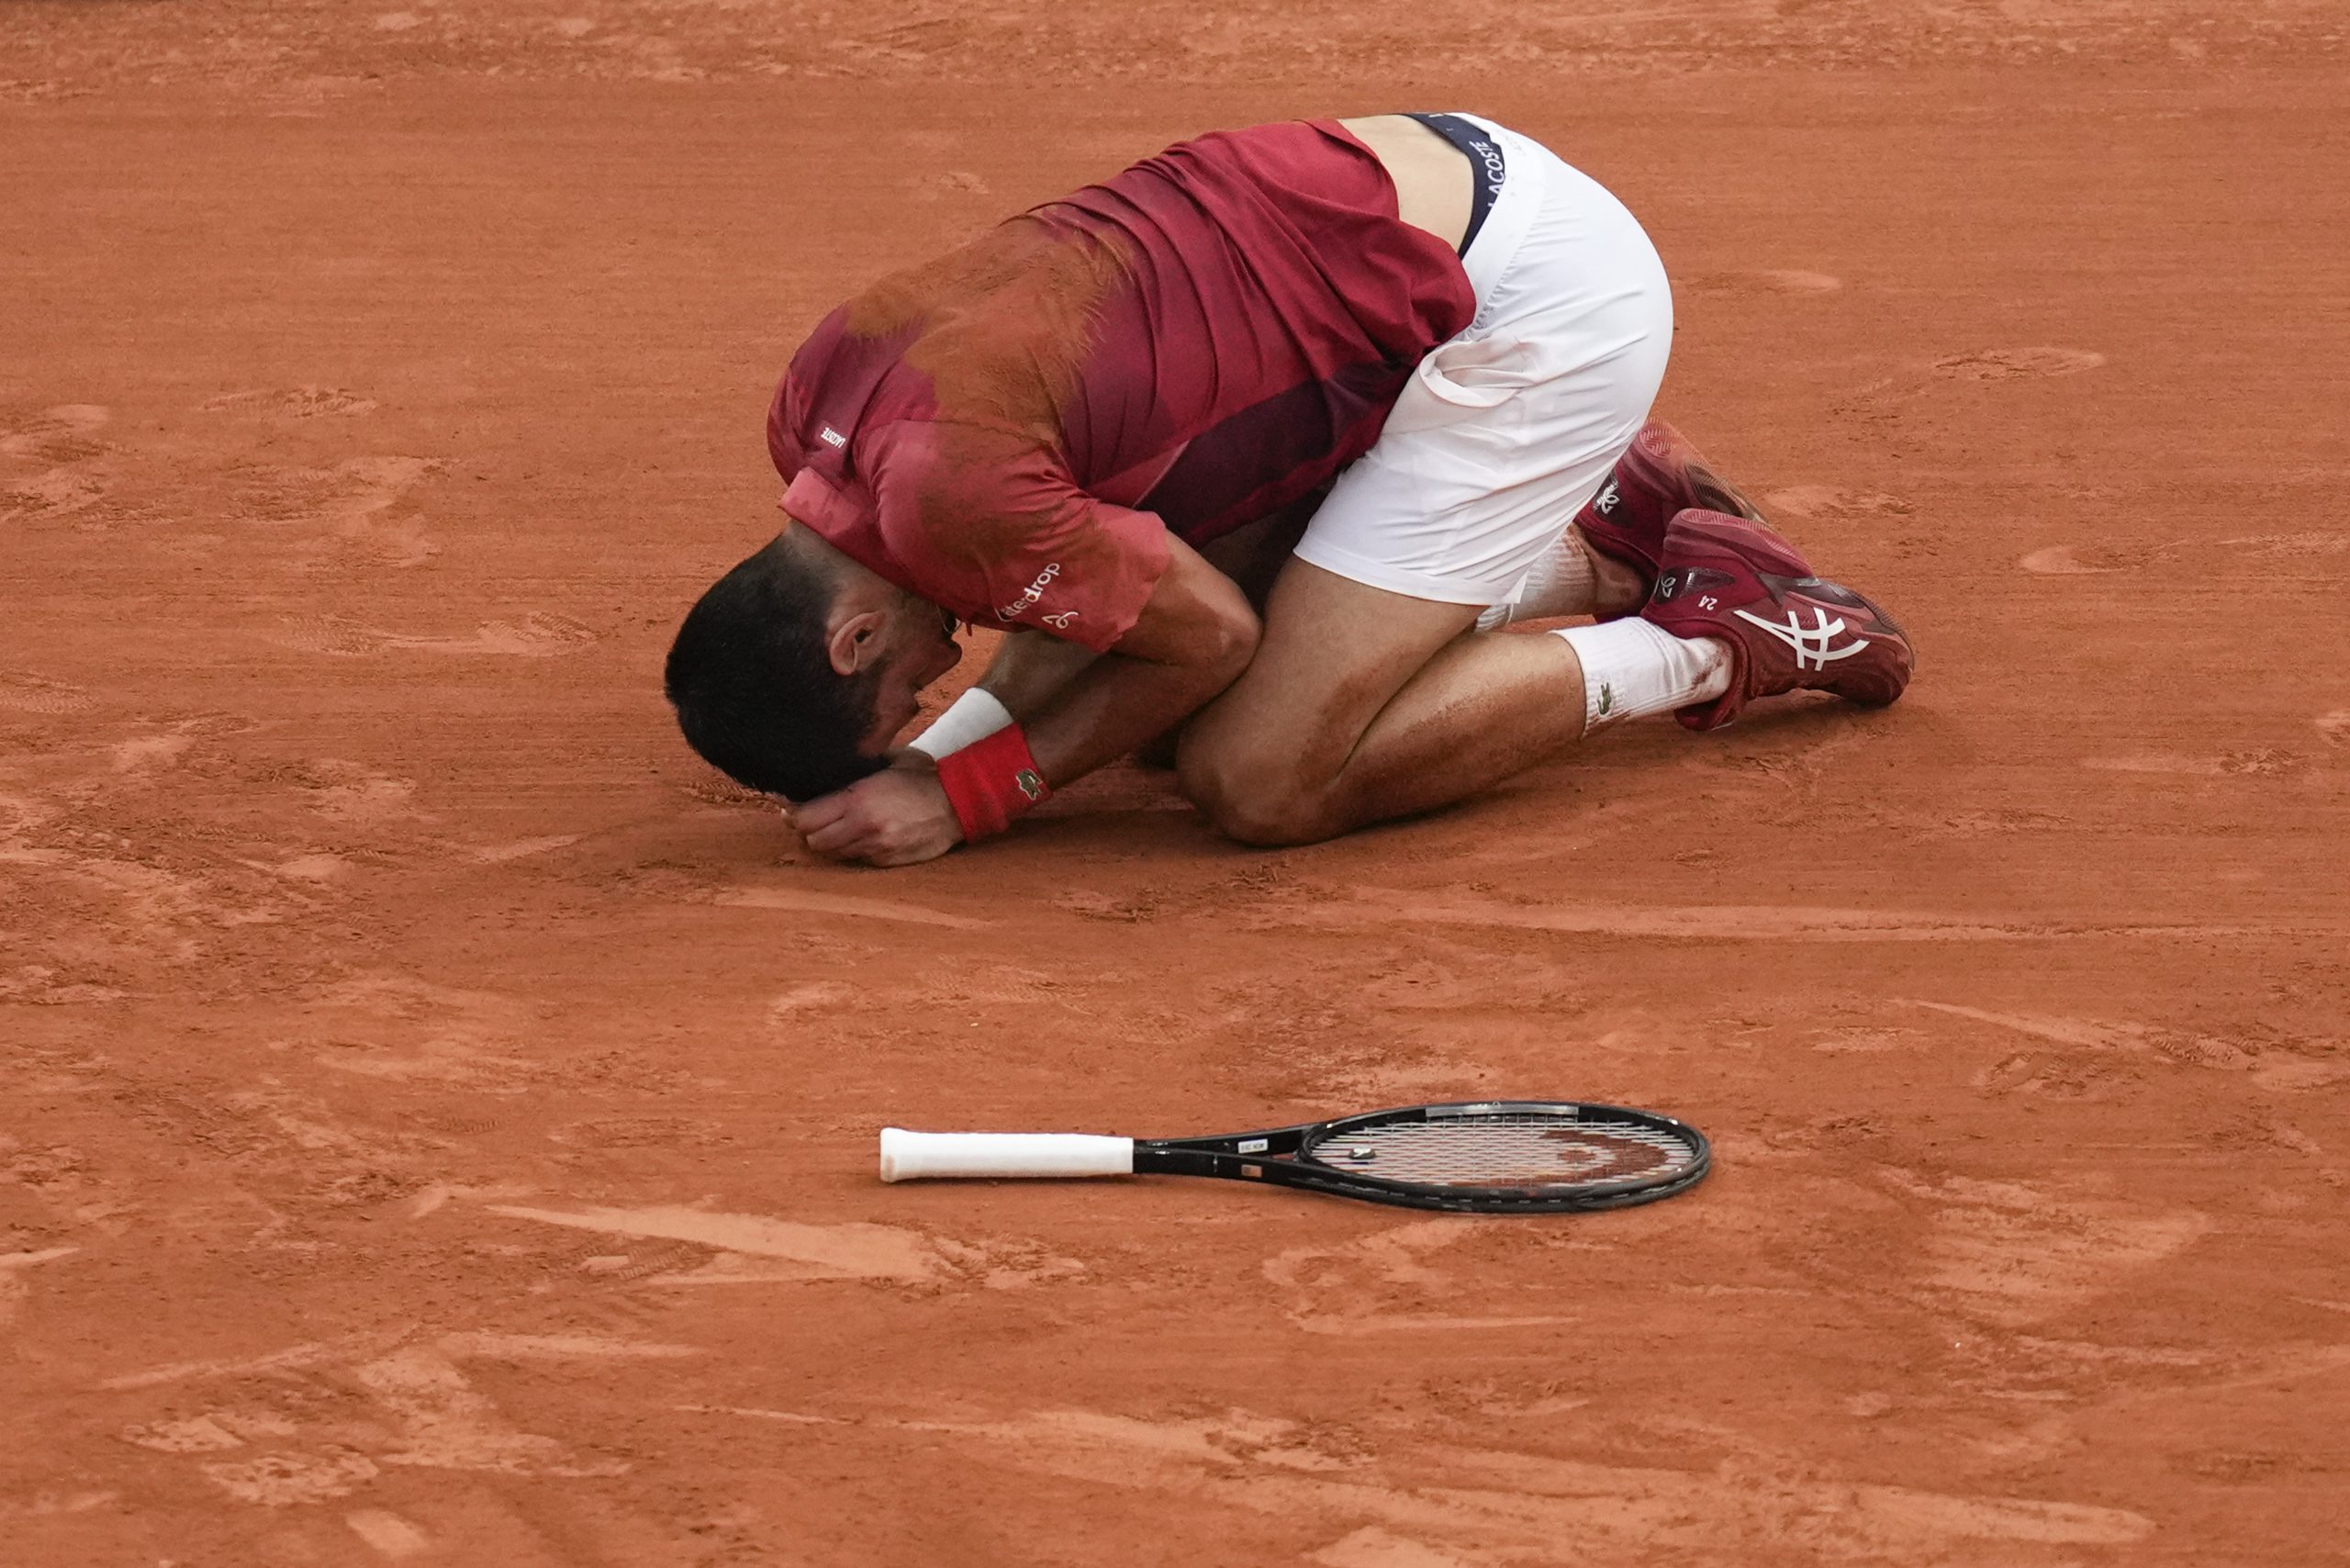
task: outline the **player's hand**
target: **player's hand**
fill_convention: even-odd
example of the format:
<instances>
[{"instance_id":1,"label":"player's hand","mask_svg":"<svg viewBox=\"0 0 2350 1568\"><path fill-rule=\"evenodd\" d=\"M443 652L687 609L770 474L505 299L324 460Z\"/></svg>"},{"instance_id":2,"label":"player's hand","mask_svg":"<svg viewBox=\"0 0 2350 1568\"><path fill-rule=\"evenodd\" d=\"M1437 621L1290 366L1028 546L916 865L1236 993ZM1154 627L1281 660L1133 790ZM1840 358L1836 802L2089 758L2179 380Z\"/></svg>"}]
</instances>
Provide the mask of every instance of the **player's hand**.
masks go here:
<instances>
[{"instance_id":1,"label":"player's hand","mask_svg":"<svg viewBox=\"0 0 2350 1568\"><path fill-rule=\"evenodd\" d=\"M963 840L961 826L936 777L935 762L920 752L908 749L894 755L890 767L836 792L794 808L792 821L810 851L830 858L885 867L910 865L937 857Z\"/></svg>"}]
</instances>

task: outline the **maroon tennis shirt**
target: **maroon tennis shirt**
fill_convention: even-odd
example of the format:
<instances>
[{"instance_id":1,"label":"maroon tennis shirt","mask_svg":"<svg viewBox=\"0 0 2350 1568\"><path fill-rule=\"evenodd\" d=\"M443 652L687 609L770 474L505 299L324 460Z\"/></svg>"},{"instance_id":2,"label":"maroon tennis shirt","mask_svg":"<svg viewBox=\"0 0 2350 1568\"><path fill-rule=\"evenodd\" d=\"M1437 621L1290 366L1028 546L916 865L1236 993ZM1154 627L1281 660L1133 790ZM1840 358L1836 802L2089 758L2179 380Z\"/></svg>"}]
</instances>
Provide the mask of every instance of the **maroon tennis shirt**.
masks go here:
<instances>
[{"instance_id":1,"label":"maroon tennis shirt","mask_svg":"<svg viewBox=\"0 0 2350 1568\"><path fill-rule=\"evenodd\" d=\"M826 317L794 357L771 407L767 435L789 515L894 584L979 625L1037 627L1099 651L1113 645L1135 622L1169 560L1168 532L1198 545L1309 493L1371 446L1417 361L1472 320L1475 301L1459 259L1438 238L1400 221L1393 180L1371 151L1335 122L1317 119L1210 135L1169 148L1112 179L1013 218L941 259L887 278Z\"/></svg>"}]
</instances>

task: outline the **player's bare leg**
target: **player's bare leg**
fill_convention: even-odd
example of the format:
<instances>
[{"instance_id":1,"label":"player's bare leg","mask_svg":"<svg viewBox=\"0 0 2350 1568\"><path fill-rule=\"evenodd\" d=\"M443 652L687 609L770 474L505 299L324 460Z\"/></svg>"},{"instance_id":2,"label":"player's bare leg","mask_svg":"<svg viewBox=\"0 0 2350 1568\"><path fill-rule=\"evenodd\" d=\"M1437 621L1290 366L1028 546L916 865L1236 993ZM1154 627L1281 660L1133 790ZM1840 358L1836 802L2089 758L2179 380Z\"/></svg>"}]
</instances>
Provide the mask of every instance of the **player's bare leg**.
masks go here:
<instances>
[{"instance_id":1,"label":"player's bare leg","mask_svg":"<svg viewBox=\"0 0 2350 1568\"><path fill-rule=\"evenodd\" d=\"M1536 565L1516 600L1486 609L1475 621L1478 630L1487 631L1523 622L1586 615L1607 619L1636 613L1646 599L1653 580L1635 566L1594 547L1580 529L1571 525Z\"/></svg>"},{"instance_id":2,"label":"player's bare leg","mask_svg":"<svg viewBox=\"0 0 2350 1568\"><path fill-rule=\"evenodd\" d=\"M1396 595L1294 560L1275 587L1255 662L1185 733L1181 762L1186 791L1227 834L1253 844L1310 843L1371 823L1441 806L1502 779L1606 723L1671 711L1694 730L1729 723L1752 699L1811 688L1875 707L1897 700L1914 668L1908 640L1881 609L1852 589L1820 579L1785 540L1749 518L1692 508L1676 515L1656 543L1656 581L1642 613L1535 636L1472 632L1475 608Z\"/></svg>"},{"instance_id":3,"label":"player's bare leg","mask_svg":"<svg viewBox=\"0 0 2350 1568\"><path fill-rule=\"evenodd\" d=\"M1252 842L1300 842L1448 803L1506 778L1584 735L1590 720L1581 659L1562 638L1480 634L1516 622L1589 615L1606 620L1635 615L1653 587L1652 548L1627 559L1594 545L1583 529L1571 523L1529 572L1514 602L1487 609L1434 602L1361 585L1297 560L1289 562L1265 598L1266 635L1249 672L1186 729L1181 761L1186 790L1230 835ZM1655 465L1626 470L1594 505L1614 509L1619 495L1634 514L1617 518L1588 506L1576 516L1598 528L1661 540L1680 471L1652 475ZM1711 662L1693 651L1692 668Z\"/></svg>"},{"instance_id":4,"label":"player's bare leg","mask_svg":"<svg viewBox=\"0 0 2350 1568\"><path fill-rule=\"evenodd\" d=\"M1312 842L1371 823L1447 804L1505 778L1582 737L1586 728L1583 668L1574 650L1560 637L1475 633L1480 607L1423 600L1361 585L1302 561L1292 561L1275 584L1258 655L1239 681L1192 722L1183 736L1179 764L1185 790L1228 835L1258 844Z\"/></svg>"},{"instance_id":5,"label":"player's bare leg","mask_svg":"<svg viewBox=\"0 0 2350 1568\"><path fill-rule=\"evenodd\" d=\"M1690 441L1664 420L1652 418L1646 421L1597 494L1582 507L1562 537L1537 560L1511 603L1494 605L1478 619L1481 631L1521 622L1588 613L1604 620L1638 612L1656 577L1656 553L1673 517L1692 508L1737 516L1768 529L1772 525L1745 496L1719 475Z\"/></svg>"}]
</instances>

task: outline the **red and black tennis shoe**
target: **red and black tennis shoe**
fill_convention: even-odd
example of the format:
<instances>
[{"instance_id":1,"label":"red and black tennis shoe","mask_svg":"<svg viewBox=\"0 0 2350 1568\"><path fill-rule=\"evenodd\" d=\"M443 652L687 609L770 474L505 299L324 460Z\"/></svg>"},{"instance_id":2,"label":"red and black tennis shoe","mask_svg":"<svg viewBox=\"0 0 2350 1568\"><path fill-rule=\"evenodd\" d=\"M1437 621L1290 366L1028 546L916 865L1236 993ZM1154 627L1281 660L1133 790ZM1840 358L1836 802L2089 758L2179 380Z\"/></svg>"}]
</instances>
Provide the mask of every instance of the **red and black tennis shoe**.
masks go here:
<instances>
[{"instance_id":1,"label":"red and black tennis shoe","mask_svg":"<svg viewBox=\"0 0 2350 1568\"><path fill-rule=\"evenodd\" d=\"M1720 639L1731 649L1733 664L1729 689L1718 700L1679 711L1677 717L1689 729L1704 731L1728 724L1752 699L1803 689L1823 689L1870 707L1889 704L1900 696L1911 676L1915 655L1904 633L1877 605L1848 588L1820 578L1787 541L1749 519L1694 508L1673 517L1661 543L1656 584L1641 616L1677 637Z\"/></svg>"},{"instance_id":2,"label":"red and black tennis shoe","mask_svg":"<svg viewBox=\"0 0 2350 1568\"><path fill-rule=\"evenodd\" d=\"M1769 525L1753 504L1713 471L1697 449L1664 420L1651 419L1641 428L1596 495L1572 520L1594 548L1638 570L1645 586L1652 587L1658 575L1658 560L1669 522L1683 510L1699 509L1742 518L1768 529Z\"/></svg>"}]
</instances>

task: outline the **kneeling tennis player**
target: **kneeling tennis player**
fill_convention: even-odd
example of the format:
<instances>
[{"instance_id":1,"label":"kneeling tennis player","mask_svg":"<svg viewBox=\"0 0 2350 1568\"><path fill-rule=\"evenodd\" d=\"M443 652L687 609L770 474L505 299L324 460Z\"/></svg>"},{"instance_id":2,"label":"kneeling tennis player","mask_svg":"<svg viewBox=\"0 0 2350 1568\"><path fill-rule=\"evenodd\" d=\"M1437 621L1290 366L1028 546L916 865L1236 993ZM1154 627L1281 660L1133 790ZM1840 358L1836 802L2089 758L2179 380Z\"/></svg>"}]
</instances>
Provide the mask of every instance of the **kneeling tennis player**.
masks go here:
<instances>
[{"instance_id":1,"label":"kneeling tennis player","mask_svg":"<svg viewBox=\"0 0 2350 1568\"><path fill-rule=\"evenodd\" d=\"M911 864L1002 829L1056 789L1180 727L1180 785L1222 831L1248 844L1301 844L1460 799L1617 720L1672 711L1697 730L1729 722L1751 699L1811 687L1874 705L1898 697L1912 667L1908 642L1882 610L1811 566L1651 410L1667 362L1673 315L1665 272L1643 230L1615 196L1533 140L1465 113L1288 122L1203 136L1003 223L948 255L883 279L826 317L793 358L767 419L788 526L695 604L669 653L666 687L689 744L741 783L787 798L812 850L876 865ZM958 621L1010 633L983 678L909 746L896 744L923 689L957 665ZM1298 519L1260 607L1228 571L1233 545ZM1552 635L1493 635L1511 620L1595 615Z\"/></svg>"}]
</instances>

